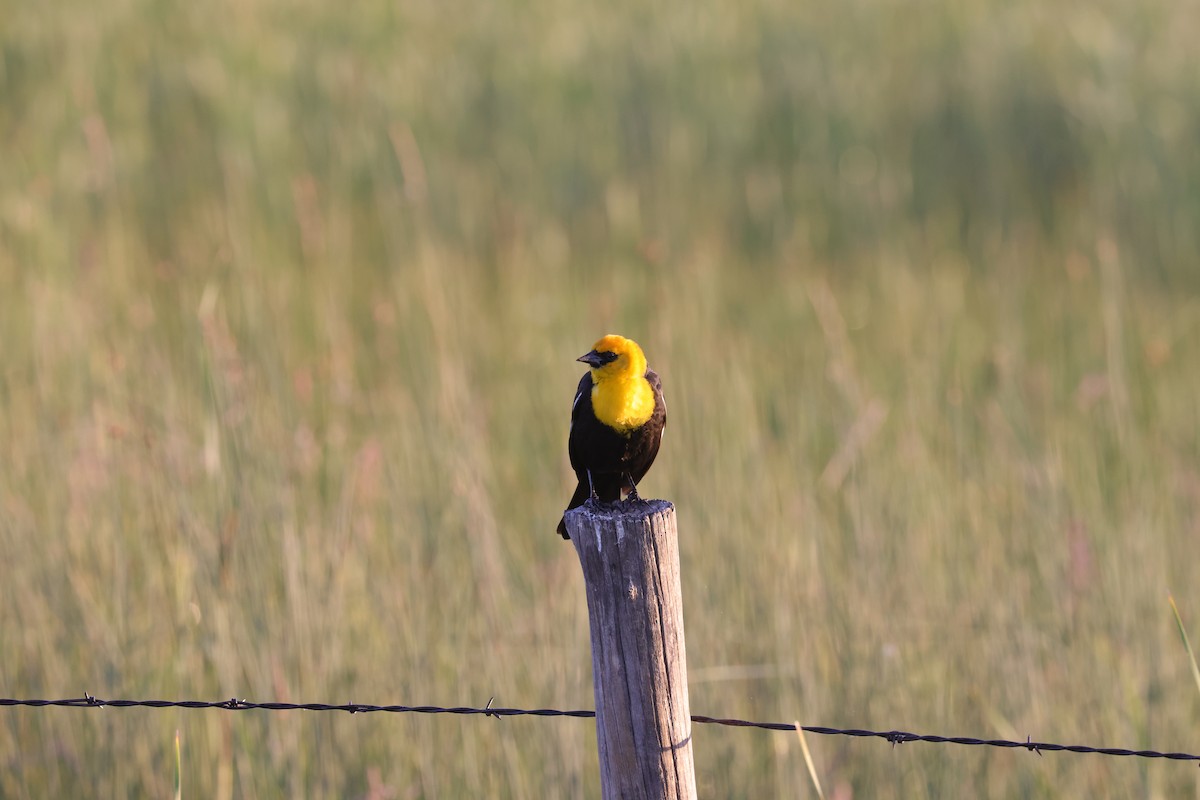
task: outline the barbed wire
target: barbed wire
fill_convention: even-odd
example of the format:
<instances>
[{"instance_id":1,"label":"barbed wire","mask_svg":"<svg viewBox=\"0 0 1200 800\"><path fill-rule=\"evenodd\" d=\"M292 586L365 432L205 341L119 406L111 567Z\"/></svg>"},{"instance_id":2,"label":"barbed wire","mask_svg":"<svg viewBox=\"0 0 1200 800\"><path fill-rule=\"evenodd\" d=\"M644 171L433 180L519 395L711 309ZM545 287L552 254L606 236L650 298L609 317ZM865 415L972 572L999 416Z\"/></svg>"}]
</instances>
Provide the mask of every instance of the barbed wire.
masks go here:
<instances>
[{"instance_id":1,"label":"barbed wire","mask_svg":"<svg viewBox=\"0 0 1200 800\"><path fill-rule=\"evenodd\" d=\"M459 707L390 705L268 702L260 703L234 698L222 701L106 700L85 693L83 697L53 700L0 698L0 707L149 708L218 709L232 711L262 710L271 711L338 711L352 714L377 712L396 713L479 715L498 719L517 716L595 718L594 710L526 709L493 707L493 698L483 707ZM1183 752L1170 752L1036 742L1027 737L1026 741L920 734L897 730L883 731L806 726L798 726L801 731L820 735L883 739L895 746L903 743L920 742L1028 750L1040 756L1045 752L1064 752L1200 762L1200 755ZM797 727L794 723L760 722L739 719L692 715L691 720L696 723L779 731L796 731Z\"/></svg>"}]
</instances>

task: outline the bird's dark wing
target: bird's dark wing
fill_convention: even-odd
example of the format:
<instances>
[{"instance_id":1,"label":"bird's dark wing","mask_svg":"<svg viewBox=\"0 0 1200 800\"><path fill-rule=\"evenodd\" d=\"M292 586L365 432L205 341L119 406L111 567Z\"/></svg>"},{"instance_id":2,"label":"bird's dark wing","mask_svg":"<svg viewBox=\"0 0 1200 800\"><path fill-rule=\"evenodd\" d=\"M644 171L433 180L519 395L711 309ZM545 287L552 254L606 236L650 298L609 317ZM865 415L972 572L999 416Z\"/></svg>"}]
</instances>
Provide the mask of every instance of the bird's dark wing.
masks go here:
<instances>
[{"instance_id":1,"label":"bird's dark wing","mask_svg":"<svg viewBox=\"0 0 1200 800\"><path fill-rule=\"evenodd\" d=\"M580 446L579 421L584 415L591 417L591 392L593 385L590 371L584 373L579 382L572 406L570 432L568 445L569 457L572 467L578 475L583 472L583 460L579 451Z\"/></svg>"},{"instance_id":2,"label":"bird's dark wing","mask_svg":"<svg viewBox=\"0 0 1200 800\"><path fill-rule=\"evenodd\" d=\"M581 399L582 401L586 396L589 400L588 405L590 405L590 395L593 384L590 371L584 373L579 382L572 406L571 422L573 427L580 413Z\"/></svg>"},{"instance_id":3,"label":"bird's dark wing","mask_svg":"<svg viewBox=\"0 0 1200 800\"><path fill-rule=\"evenodd\" d=\"M666 420L666 406L660 378L656 372L648 368L645 377L647 381L651 386L655 397L655 407L654 416L660 420L658 427L661 428L665 426Z\"/></svg>"},{"instance_id":4,"label":"bird's dark wing","mask_svg":"<svg viewBox=\"0 0 1200 800\"><path fill-rule=\"evenodd\" d=\"M639 482L653 464L660 448L662 437L666 422L666 406L659 376L651 369L647 369L645 376L653 391L655 400L655 406L651 418L643 427L647 441L643 444L644 449L636 470L632 476L635 482Z\"/></svg>"},{"instance_id":5,"label":"bird's dark wing","mask_svg":"<svg viewBox=\"0 0 1200 800\"><path fill-rule=\"evenodd\" d=\"M597 423L592 412L591 401L592 380L590 370L582 376L579 382L572 407L568 449L570 463L577 476L577 485L567 508L572 509L581 505L588 499L591 489L584 464L586 443ZM563 539L570 539L563 517L556 528Z\"/></svg>"}]
</instances>

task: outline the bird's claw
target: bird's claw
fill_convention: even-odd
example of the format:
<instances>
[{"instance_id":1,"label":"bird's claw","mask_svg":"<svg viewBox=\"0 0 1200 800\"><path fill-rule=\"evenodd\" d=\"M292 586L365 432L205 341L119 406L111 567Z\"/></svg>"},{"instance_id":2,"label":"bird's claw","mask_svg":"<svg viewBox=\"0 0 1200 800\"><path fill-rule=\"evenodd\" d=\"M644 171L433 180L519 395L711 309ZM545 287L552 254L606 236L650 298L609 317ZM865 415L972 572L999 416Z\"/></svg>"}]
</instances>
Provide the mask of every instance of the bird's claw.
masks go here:
<instances>
[{"instance_id":1,"label":"bird's claw","mask_svg":"<svg viewBox=\"0 0 1200 800\"><path fill-rule=\"evenodd\" d=\"M641 502L641 499L637 491L636 483L633 481L631 476L627 475L629 482L630 489L627 495L627 501L632 502Z\"/></svg>"}]
</instances>

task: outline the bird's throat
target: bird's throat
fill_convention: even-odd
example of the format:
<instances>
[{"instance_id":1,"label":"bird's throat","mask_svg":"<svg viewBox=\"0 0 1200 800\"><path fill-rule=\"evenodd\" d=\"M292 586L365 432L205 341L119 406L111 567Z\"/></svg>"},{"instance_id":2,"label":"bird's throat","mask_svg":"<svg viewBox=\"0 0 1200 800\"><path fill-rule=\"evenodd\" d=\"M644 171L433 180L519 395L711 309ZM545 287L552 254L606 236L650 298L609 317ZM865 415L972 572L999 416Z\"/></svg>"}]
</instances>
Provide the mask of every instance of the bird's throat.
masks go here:
<instances>
[{"instance_id":1,"label":"bird's throat","mask_svg":"<svg viewBox=\"0 0 1200 800\"><path fill-rule=\"evenodd\" d=\"M591 397L593 412L599 421L623 434L628 434L645 424L653 415L655 404L654 393L649 383L643 375L624 377L612 377L595 383L592 389Z\"/></svg>"}]
</instances>

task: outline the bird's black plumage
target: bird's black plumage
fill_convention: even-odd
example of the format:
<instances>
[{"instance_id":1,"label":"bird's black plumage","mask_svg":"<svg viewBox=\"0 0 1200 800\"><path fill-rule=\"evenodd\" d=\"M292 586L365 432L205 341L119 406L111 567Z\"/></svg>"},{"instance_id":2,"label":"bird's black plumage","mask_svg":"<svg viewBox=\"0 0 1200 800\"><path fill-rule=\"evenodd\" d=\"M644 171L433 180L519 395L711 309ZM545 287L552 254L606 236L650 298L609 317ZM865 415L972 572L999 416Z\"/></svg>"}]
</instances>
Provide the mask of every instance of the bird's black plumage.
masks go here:
<instances>
[{"instance_id":1,"label":"bird's black plumage","mask_svg":"<svg viewBox=\"0 0 1200 800\"><path fill-rule=\"evenodd\" d=\"M626 434L600 421L595 415L592 404L593 379L590 371L583 375L579 383L572 411L568 448L570 461L578 482L567 509L576 508L588 500L593 489L599 501L612 502L620 500L622 491L636 493L636 487L654 462L659 450L666 421L666 409L659 376L651 369L647 369L644 376L654 394L654 408L649 420ZM558 524L558 531L563 538L569 538L564 519Z\"/></svg>"}]
</instances>

